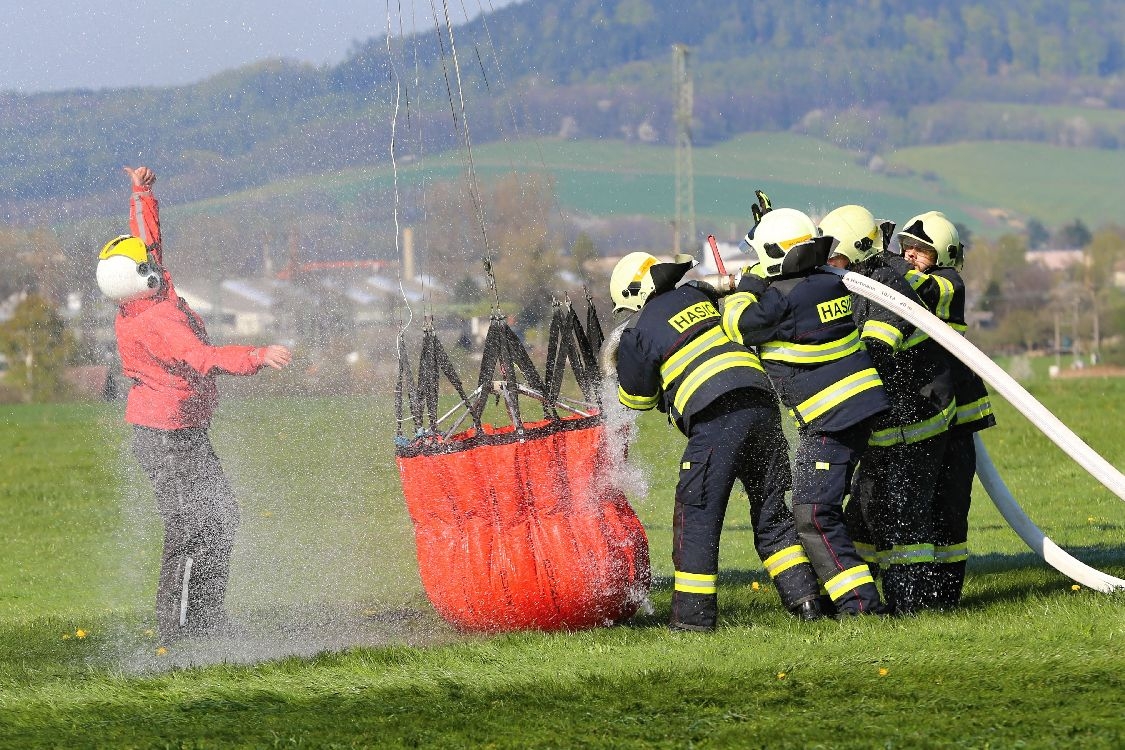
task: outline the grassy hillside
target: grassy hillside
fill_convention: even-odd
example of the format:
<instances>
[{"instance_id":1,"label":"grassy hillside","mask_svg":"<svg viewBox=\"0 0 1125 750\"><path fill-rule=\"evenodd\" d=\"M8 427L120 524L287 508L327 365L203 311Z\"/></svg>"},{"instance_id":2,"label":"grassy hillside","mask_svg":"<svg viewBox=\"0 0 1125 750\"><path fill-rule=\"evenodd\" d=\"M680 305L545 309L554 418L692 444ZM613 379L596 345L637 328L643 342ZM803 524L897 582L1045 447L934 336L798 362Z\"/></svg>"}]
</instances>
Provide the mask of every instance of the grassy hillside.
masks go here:
<instances>
[{"instance_id":1,"label":"grassy hillside","mask_svg":"<svg viewBox=\"0 0 1125 750\"><path fill-rule=\"evenodd\" d=\"M1008 208L1020 215L1037 218L1049 226L1058 226L1078 218L1092 226L1121 221L1121 207L1125 194L1125 184L1120 177L1125 171L1125 151L1068 148L1032 143L988 142L912 148L898 151L891 158L894 163L905 165L919 173L932 173L954 194L970 204Z\"/></svg>"},{"instance_id":2,"label":"grassy hillside","mask_svg":"<svg viewBox=\"0 0 1125 750\"><path fill-rule=\"evenodd\" d=\"M699 234L736 235L745 230L754 189L765 189L778 205L790 205L817 213L851 201L869 206L877 215L899 221L934 207L986 236L1013 228L1000 216L1009 215L1015 220L1035 217L1052 227L1080 218L1092 227L1119 220L1125 152L1081 149L1030 143L988 142L903 149L888 157L894 176L865 169L862 156L810 137L787 133L761 133L742 136L718 145L694 148L696 214ZM674 151L671 147L621 142L540 140L486 144L473 149L476 171L485 182L514 171L548 171L555 177L562 215L569 217L585 215L609 218L640 215L666 223L674 214ZM172 234L192 230L193 224L232 214L251 213L285 227L310 206L331 206L331 212L347 217L370 205L387 212L392 202L394 180L391 168L354 168L280 181L201 202L165 205L166 224ZM446 152L398 168L399 195L417 197L435 180L464 180L462 153Z\"/></svg>"}]
</instances>

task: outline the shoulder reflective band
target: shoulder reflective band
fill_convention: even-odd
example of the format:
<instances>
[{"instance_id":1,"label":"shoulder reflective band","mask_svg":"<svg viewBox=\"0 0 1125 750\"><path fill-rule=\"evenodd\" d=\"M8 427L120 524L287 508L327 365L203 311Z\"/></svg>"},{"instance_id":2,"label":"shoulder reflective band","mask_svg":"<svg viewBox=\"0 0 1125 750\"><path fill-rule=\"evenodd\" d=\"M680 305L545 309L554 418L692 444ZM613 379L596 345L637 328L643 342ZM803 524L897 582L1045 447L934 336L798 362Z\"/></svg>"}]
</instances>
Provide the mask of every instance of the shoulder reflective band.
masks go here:
<instances>
[{"instance_id":1,"label":"shoulder reflective band","mask_svg":"<svg viewBox=\"0 0 1125 750\"><path fill-rule=\"evenodd\" d=\"M618 398L620 403L625 407L636 410L649 410L655 407L658 403L659 395L645 396L636 396L627 392L620 386L618 388Z\"/></svg>"},{"instance_id":2,"label":"shoulder reflective band","mask_svg":"<svg viewBox=\"0 0 1125 750\"><path fill-rule=\"evenodd\" d=\"M967 404L957 404L955 416L953 422L954 424L963 425L985 418L993 414L993 410L991 406L990 398L986 396Z\"/></svg>"},{"instance_id":3,"label":"shoulder reflective band","mask_svg":"<svg viewBox=\"0 0 1125 750\"><path fill-rule=\"evenodd\" d=\"M880 554L880 563L884 565L904 565L933 562L935 560L934 545L926 543L907 545L894 545L891 549Z\"/></svg>"},{"instance_id":4,"label":"shoulder reflective band","mask_svg":"<svg viewBox=\"0 0 1125 750\"><path fill-rule=\"evenodd\" d=\"M821 344L798 344L789 342L773 341L767 342L759 346L760 357L764 360L803 365L822 363L836 360L858 351L862 346L858 331L853 331L845 337Z\"/></svg>"},{"instance_id":5,"label":"shoulder reflective band","mask_svg":"<svg viewBox=\"0 0 1125 750\"><path fill-rule=\"evenodd\" d=\"M912 288L916 291L928 281L931 276L915 269L911 269L906 272L905 277Z\"/></svg>"},{"instance_id":6,"label":"shoulder reflective band","mask_svg":"<svg viewBox=\"0 0 1125 750\"><path fill-rule=\"evenodd\" d=\"M825 588L831 599L836 601L852 590L864 584L874 584L874 580L867 565L864 564L847 569L825 582Z\"/></svg>"},{"instance_id":7,"label":"shoulder reflective band","mask_svg":"<svg viewBox=\"0 0 1125 750\"><path fill-rule=\"evenodd\" d=\"M947 430L953 419L956 409L956 402L951 402L947 407L937 414L925 420L907 425L887 428L874 431L869 439L868 444L872 446L883 447L904 444L909 445L936 436Z\"/></svg>"},{"instance_id":8,"label":"shoulder reflective band","mask_svg":"<svg viewBox=\"0 0 1125 750\"><path fill-rule=\"evenodd\" d=\"M675 409L682 414L690 398L700 386L712 377L731 368L744 367L755 369L764 373L764 369L756 355L745 349L738 351L727 352L710 358L686 376L676 391L674 403Z\"/></svg>"},{"instance_id":9,"label":"shoulder reflective band","mask_svg":"<svg viewBox=\"0 0 1125 750\"><path fill-rule=\"evenodd\" d=\"M775 578L783 572L797 565L810 562L801 545L792 545L773 554L763 561L764 566L771 578Z\"/></svg>"},{"instance_id":10,"label":"shoulder reflective band","mask_svg":"<svg viewBox=\"0 0 1125 750\"><path fill-rule=\"evenodd\" d=\"M937 283L939 291L939 298L934 311L935 315L942 320L948 320L950 316L950 311L954 296L954 287L951 281L941 276L935 275L930 277Z\"/></svg>"},{"instance_id":11,"label":"shoulder reflective band","mask_svg":"<svg viewBox=\"0 0 1125 750\"><path fill-rule=\"evenodd\" d=\"M743 338L738 323L742 314L749 306L758 302L758 298L751 292L735 292L726 298L722 317L722 327L730 338L737 343L742 344Z\"/></svg>"},{"instance_id":12,"label":"shoulder reflective band","mask_svg":"<svg viewBox=\"0 0 1125 750\"><path fill-rule=\"evenodd\" d=\"M872 388L881 387L883 383L875 368L866 368L828 386L796 406L795 408L801 420L806 424L852 397Z\"/></svg>"},{"instance_id":13,"label":"shoulder reflective band","mask_svg":"<svg viewBox=\"0 0 1125 750\"><path fill-rule=\"evenodd\" d=\"M967 542L951 545L934 547L934 558L936 563L954 563L966 561L969 557L969 550Z\"/></svg>"},{"instance_id":14,"label":"shoulder reflective band","mask_svg":"<svg viewBox=\"0 0 1125 750\"><path fill-rule=\"evenodd\" d=\"M676 591L698 594L715 594L717 590L717 574L700 574L675 571L675 578L674 587Z\"/></svg>"},{"instance_id":15,"label":"shoulder reflective band","mask_svg":"<svg viewBox=\"0 0 1125 750\"><path fill-rule=\"evenodd\" d=\"M665 388L673 380L681 375L686 367L704 352L728 342L729 340L720 327L716 326L706 333L696 338L676 352L660 366L661 375Z\"/></svg>"}]
</instances>

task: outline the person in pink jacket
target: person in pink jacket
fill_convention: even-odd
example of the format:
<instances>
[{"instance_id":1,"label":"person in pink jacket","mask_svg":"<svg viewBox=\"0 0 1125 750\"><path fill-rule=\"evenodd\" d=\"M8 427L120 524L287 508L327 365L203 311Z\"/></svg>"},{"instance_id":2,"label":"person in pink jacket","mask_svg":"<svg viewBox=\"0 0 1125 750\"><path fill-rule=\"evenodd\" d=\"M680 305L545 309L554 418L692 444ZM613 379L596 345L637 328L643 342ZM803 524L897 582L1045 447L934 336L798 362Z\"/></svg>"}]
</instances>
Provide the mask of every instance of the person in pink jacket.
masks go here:
<instances>
[{"instance_id":1,"label":"person in pink jacket","mask_svg":"<svg viewBox=\"0 0 1125 750\"><path fill-rule=\"evenodd\" d=\"M102 292L120 304L114 327L124 375L133 382L127 397L125 420L133 426L133 453L152 483L164 528L163 552L156 597L157 632L163 646L185 635L218 633L230 626L225 604L230 558L239 521L239 508L207 432L217 403L216 374L254 375L264 367L282 369L292 361L289 349L277 344L261 347L211 345L203 321L176 292L163 260L158 204L151 190L157 176L148 167L125 168L132 181L131 235L122 235L107 243L99 255L97 278Z\"/></svg>"}]
</instances>

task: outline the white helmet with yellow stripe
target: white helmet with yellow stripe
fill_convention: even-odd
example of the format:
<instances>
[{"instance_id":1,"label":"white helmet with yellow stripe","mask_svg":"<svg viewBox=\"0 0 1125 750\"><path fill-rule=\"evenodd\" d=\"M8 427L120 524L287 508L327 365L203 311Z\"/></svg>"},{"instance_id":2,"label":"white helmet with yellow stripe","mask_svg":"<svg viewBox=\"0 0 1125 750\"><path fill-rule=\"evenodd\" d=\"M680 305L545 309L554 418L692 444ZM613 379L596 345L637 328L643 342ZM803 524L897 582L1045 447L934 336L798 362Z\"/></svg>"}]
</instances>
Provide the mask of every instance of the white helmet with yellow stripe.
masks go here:
<instances>
[{"instance_id":1,"label":"white helmet with yellow stripe","mask_svg":"<svg viewBox=\"0 0 1125 750\"><path fill-rule=\"evenodd\" d=\"M787 253L795 247L814 240L819 236L819 231L809 216L798 210L790 208L775 208L764 213L758 223L747 233L744 242L756 254L762 274L767 277L782 275L783 261Z\"/></svg>"},{"instance_id":2,"label":"white helmet with yellow stripe","mask_svg":"<svg viewBox=\"0 0 1125 750\"><path fill-rule=\"evenodd\" d=\"M615 305L614 312L625 310L639 311L651 295L672 289L693 266L695 261L689 255L678 254L672 262L663 262L651 254L644 252L633 252L624 256L616 265L611 273L610 286L611 297Z\"/></svg>"},{"instance_id":3,"label":"white helmet with yellow stripe","mask_svg":"<svg viewBox=\"0 0 1125 750\"><path fill-rule=\"evenodd\" d=\"M843 255L853 264L860 263L883 249L881 227L869 210L861 206L852 204L838 207L825 216L820 223L819 228L824 235L834 238L837 242L831 251L833 255Z\"/></svg>"},{"instance_id":4,"label":"white helmet with yellow stripe","mask_svg":"<svg viewBox=\"0 0 1125 750\"><path fill-rule=\"evenodd\" d=\"M109 242L103 247L99 255L96 277L99 288L109 298L120 302L124 302L153 296L159 292L161 284L160 270L142 240L132 235L120 235Z\"/></svg>"}]
</instances>

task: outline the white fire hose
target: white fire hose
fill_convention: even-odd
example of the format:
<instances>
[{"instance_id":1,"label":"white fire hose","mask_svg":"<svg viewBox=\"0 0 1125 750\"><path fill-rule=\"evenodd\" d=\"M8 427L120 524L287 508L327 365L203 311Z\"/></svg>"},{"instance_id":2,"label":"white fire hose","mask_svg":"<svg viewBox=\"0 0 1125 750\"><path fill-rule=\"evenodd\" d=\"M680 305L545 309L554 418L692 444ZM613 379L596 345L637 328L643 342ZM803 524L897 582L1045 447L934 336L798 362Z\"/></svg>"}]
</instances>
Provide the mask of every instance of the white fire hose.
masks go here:
<instances>
[{"instance_id":1,"label":"white fire hose","mask_svg":"<svg viewBox=\"0 0 1125 750\"><path fill-rule=\"evenodd\" d=\"M1001 368L970 342L926 309L885 285L855 272L844 272L827 266L821 268L842 275L845 286L851 291L887 308L926 333L974 371L1065 452L1118 497L1125 501L1125 476L1086 444ZM1011 494L998 473L979 435L974 435L977 453L977 472L982 484L1001 514L1026 544L1056 570L1085 586L1107 593L1125 589L1125 581L1090 567L1068 554L1045 535L1029 518Z\"/></svg>"}]
</instances>

